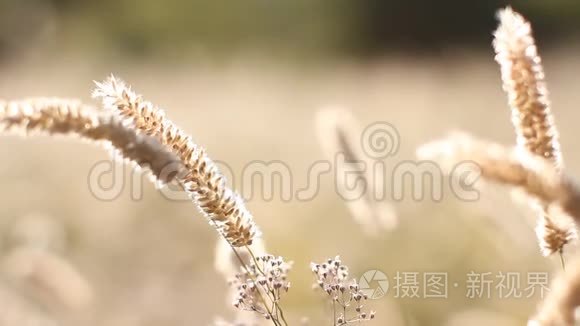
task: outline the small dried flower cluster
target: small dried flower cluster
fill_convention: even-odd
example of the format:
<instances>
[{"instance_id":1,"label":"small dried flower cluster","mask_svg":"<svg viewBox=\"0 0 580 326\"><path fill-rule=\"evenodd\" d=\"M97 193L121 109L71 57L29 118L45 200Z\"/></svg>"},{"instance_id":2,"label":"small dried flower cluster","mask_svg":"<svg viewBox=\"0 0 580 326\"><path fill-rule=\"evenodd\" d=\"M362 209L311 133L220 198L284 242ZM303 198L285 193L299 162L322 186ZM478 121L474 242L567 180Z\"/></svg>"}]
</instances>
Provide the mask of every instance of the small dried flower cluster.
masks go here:
<instances>
[{"instance_id":1,"label":"small dried flower cluster","mask_svg":"<svg viewBox=\"0 0 580 326\"><path fill-rule=\"evenodd\" d=\"M262 315L267 319L273 319L278 320L281 312L277 306L281 298L282 294L288 292L290 287L290 283L287 278L287 275L292 266L292 263L285 262L282 257L277 257L270 255L256 257L255 261L245 268L242 268L242 272L236 275L234 280L230 282L231 286L235 287L238 292L233 304L237 308L242 310L253 311ZM270 309L270 304L276 308L274 310Z\"/></svg>"},{"instance_id":2,"label":"small dried flower cluster","mask_svg":"<svg viewBox=\"0 0 580 326\"><path fill-rule=\"evenodd\" d=\"M367 295L363 293L355 279L349 280L349 271L347 266L342 264L339 255L333 259L329 259L324 263L321 264L311 263L312 272L316 275L317 285L331 298L332 302L334 317L334 325L345 325L374 319L375 315L374 311L367 312L363 311L364 303L367 299ZM341 310L336 317L338 307ZM349 311L354 307L354 312Z\"/></svg>"}]
</instances>

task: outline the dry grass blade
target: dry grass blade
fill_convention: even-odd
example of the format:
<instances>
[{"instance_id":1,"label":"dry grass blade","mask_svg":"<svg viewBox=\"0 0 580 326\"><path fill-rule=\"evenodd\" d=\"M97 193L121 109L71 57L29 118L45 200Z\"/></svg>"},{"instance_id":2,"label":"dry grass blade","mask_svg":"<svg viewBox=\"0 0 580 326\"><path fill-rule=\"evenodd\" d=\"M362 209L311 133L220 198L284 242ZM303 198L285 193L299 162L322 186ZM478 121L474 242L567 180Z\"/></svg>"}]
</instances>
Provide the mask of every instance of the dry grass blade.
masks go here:
<instances>
[{"instance_id":1,"label":"dry grass blade","mask_svg":"<svg viewBox=\"0 0 580 326\"><path fill-rule=\"evenodd\" d=\"M363 129L359 127L356 120L351 113L343 109L335 108L320 109L317 114L316 125L319 140L328 160L334 164L337 170L346 170L356 172L357 184L364 189L350 189L352 182L348 182L346 173L337 173L335 184L337 192L344 198L350 214L368 235L377 236L380 230L392 230L399 224L394 207L385 200L380 201L374 197L375 189L385 189L384 178L375 174L373 168L376 162L371 158L367 156L361 148L361 137L363 133ZM362 196L351 198L348 191L362 192ZM343 160L336 159L339 154L345 155ZM337 166L343 164L347 166Z\"/></svg>"},{"instance_id":2,"label":"dry grass blade","mask_svg":"<svg viewBox=\"0 0 580 326\"><path fill-rule=\"evenodd\" d=\"M97 88L94 92L94 97L102 99L104 107L119 115L139 132L157 139L169 150L179 157L181 163L185 166L186 172L178 176L180 182L204 215L211 221L233 246L238 247L250 245L259 232L250 213L239 195L226 186L225 178L219 172L216 165L207 155L204 149L196 145L192 140L190 136L186 134L170 120L165 118L163 110L144 100L121 81L112 76L103 83L97 83Z\"/></svg>"},{"instance_id":3,"label":"dry grass blade","mask_svg":"<svg viewBox=\"0 0 580 326\"><path fill-rule=\"evenodd\" d=\"M0 134L18 134L27 135L42 134L54 136L59 135L75 136L83 140L95 141L113 149L114 154L142 168L149 169L156 180L162 183L170 182L179 170L177 157L172 153L168 151L156 140L150 137L136 134L133 130L124 126L121 122L110 114L98 111L92 107L83 104L79 101L66 99L52 98L34 98L20 101L0 101Z\"/></svg>"},{"instance_id":4,"label":"dry grass blade","mask_svg":"<svg viewBox=\"0 0 580 326\"><path fill-rule=\"evenodd\" d=\"M496 61L500 64L503 87L508 96L508 100L512 113L512 120L516 133L518 146L526 149L531 153L547 159L552 162L557 169L562 169L563 161L558 138L558 134L551 111L543 68L537 51L530 24L519 14L508 7L498 13L500 24L495 34L494 45L496 53ZM564 245L571 240L572 230L560 227L547 213L545 208L532 203L540 216L537 229L538 237L543 254L547 256L557 252L562 253ZM553 241L560 238L562 241Z\"/></svg>"}]
</instances>

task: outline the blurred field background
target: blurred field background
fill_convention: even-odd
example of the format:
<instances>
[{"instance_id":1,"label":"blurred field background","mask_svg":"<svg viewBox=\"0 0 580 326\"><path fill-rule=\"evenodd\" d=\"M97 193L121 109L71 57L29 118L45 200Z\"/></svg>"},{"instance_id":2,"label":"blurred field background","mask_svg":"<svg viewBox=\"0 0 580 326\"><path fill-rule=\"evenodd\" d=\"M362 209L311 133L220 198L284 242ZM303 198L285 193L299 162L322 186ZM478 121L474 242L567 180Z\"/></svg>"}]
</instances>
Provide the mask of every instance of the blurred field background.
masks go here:
<instances>
[{"instance_id":1,"label":"blurred field background","mask_svg":"<svg viewBox=\"0 0 580 326\"><path fill-rule=\"evenodd\" d=\"M351 110L363 125L388 120L401 134L401 151L386 164L413 159L415 147L452 130L462 130L506 144L514 144L510 115L490 43L496 26L495 11L509 3L504 1L357 1L335 0L307 1L187 1L123 0L83 1L61 0L0 0L0 98L13 99L35 96L74 97L89 102L93 83L113 72L161 107L217 160L227 162L239 174L247 162L280 160L290 165L297 188L304 185L310 164L326 158L316 138L314 118L318 108L334 104ZM90 168L109 157L103 149L64 139L0 137L0 265L0 325L208 325L216 316L231 317L231 311L226 302L226 284L213 268L216 234L188 201L168 201L145 181L143 199L132 201L128 188L114 201L100 201L92 195L87 184ZM309 290L313 280L307 264L340 254L355 276L377 268L392 277L398 272L446 271L458 287L449 286L449 299L394 299L392 293L368 304L378 311L376 325L523 325L540 299L466 299L465 279L468 271L497 272L559 271L558 258L542 259L534 239L533 214L509 198L509 192L498 187L482 193L481 201L466 204L446 193L443 202L405 200L395 204L402 224L394 231L375 238L366 237L350 217L327 174L315 199L308 202L253 199L247 204L261 227L270 251L296 263L291 274L293 286L284 304L295 322L308 316L316 326L327 316L320 295ZM563 1L515 1L510 4L533 22L544 63L567 167L580 175L580 157L576 150L579 58L580 4ZM26 259L14 259L16 250L32 244L48 247L77 271L56 271L51 277L62 280L63 297L55 301L43 280L31 279ZM70 273L83 275L88 289L76 283ZM125 174L117 178L129 180L128 168Z\"/></svg>"}]
</instances>

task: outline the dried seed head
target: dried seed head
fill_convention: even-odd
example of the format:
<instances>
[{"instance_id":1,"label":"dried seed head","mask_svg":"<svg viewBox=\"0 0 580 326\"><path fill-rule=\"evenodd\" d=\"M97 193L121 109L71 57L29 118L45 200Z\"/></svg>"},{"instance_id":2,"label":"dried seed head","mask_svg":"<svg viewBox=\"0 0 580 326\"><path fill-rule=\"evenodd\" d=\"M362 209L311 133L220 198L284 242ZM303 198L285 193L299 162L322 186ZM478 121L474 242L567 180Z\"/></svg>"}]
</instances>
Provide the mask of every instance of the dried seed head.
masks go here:
<instances>
[{"instance_id":1,"label":"dried seed head","mask_svg":"<svg viewBox=\"0 0 580 326\"><path fill-rule=\"evenodd\" d=\"M240 247L252 244L253 239L259 236L259 231L241 197L226 186L225 178L221 175L215 163L206 155L205 150L194 143L190 136L186 134L170 120L166 118L164 112L134 92L123 82L113 76L98 85L92 96L101 99L104 107L117 114L124 119L126 123L140 132L157 139L170 151L177 155L185 168L185 172L177 177L183 187L203 214L233 246Z\"/></svg>"},{"instance_id":2,"label":"dried seed head","mask_svg":"<svg viewBox=\"0 0 580 326\"><path fill-rule=\"evenodd\" d=\"M512 122L516 132L518 146L553 163L558 171L563 168L563 161L558 138L558 134L551 111L542 63L535 44L530 24L519 14L508 7L498 13L500 24L495 34L494 45L496 53L496 61L500 64L503 87L507 94L512 114ZM563 247L571 238L574 234L567 228L562 228L547 217L546 207L539 207L538 239L543 253L547 255L563 251ZM539 229L546 226L546 230Z\"/></svg>"},{"instance_id":3,"label":"dried seed head","mask_svg":"<svg viewBox=\"0 0 580 326\"><path fill-rule=\"evenodd\" d=\"M539 219L536 229L537 236L540 241L540 247L544 256L548 256L557 253L562 253L564 246L577 238L577 234L576 229L567 216L560 216L556 219L546 216L544 216ZM563 220L565 224L561 224Z\"/></svg>"},{"instance_id":4,"label":"dried seed head","mask_svg":"<svg viewBox=\"0 0 580 326\"><path fill-rule=\"evenodd\" d=\"M99 111L76 100L53 98L35 98L23 100L6 102L0 100L0 133L30 135L40 134L54 136L75 136L83 140L93 141L113 150L113 154L120 157L124 160L151 172L155 180L162 184L170 182L182 167L178 163L178 158L172 153L166 150L156 139L143 135L139 135L133 130L126 127L109 113Z\"/></svg>"},{"instance_id":5,"label":"dried seed head","mask_svg":"<svg viewBox=\"0 0 580 326\"><path fill-rule=\"evenodd\" d=\"M536 155L532 155L527 151L516 148L511 150L501 145L474 139L466 135L455 134L442 140L432 142L422 146L417 151L418 158L435 160L448 174L460 162L469 162L475 174L485 180L523 189L530 196L538 200L542 206L547 208L548 213L554 212L556 213L548 215L554 218L564 216L573 218L576 223L580 223L580 189L572 178L558 170L551 162ZM573 230L567 229L566 234L575 234ZM568 227L565 223L558 227Z\"/></svg>"},{"instance_id":6,"label":"dried seed head","mask_svg":"<svg viewBox=\"0 0 580 326\"><path fill-rule=\"evenodd\" d=\"M500 24L495 33L494 46L496 53L496 60L500 65L504 91L508 94L509 103L512 113L512 119L517 135L518 144L533 153L554 162L557 167L561 167L562 160L558 135L551 112L543 68L538 53L532 33L530 24L519 14L508 7L498 13Z\"/></svg>"}]
</instances>

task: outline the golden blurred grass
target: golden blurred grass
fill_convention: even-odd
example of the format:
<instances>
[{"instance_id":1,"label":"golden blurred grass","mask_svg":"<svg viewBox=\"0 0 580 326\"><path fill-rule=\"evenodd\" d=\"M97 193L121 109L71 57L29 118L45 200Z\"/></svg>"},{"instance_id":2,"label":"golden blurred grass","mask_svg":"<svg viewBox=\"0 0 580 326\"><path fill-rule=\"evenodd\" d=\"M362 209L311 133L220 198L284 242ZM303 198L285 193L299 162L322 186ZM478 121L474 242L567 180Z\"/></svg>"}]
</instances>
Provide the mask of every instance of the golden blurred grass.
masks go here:
<instances>
[{"instance_id":1,"label":"golden blurred grass","mask_svg":"<svg viewBox=\"0 0 580 326\"><path fill-rule=\"evenodd\" d=\"M199 144L204 144L212 158L228 163L239 176L244 165L254 160L281 160L291 167L296 188L304 185L309 165L325 158L316 141L314 114L320 106L339 105L350 108L363 124L385 120L397 127L402 139L399 155L389 158L388 165L412 158L416 146L455 128L508 144L514 143L505 96L501 89L499 73L490 53L459 52L432 59L394 57L368 63L327 62L296 65L246 57L228 62L97 62L82 58L41 59L29 58L0 66L0 97L9 99L33 96L79 97L88 102L93 79L99 80L111 72L118 73L167 111ZM49 215L65 230L62 254L94 285L95 297L92 307L72 312L35 303L35 309L49 314L66 325L205 325L216 316L227 314L225 284L213 269L214 232L188 201L167 201L145 181L143 199L132 202L127 188L117 200L106 202L93 198L86 183L92 165L109 157L100 149L64 139L57 141L46 138L22 139L8 137L0 139L0 194L3 199L0 209L0 234L5 240L19 218L33 211ZM444 202L415 202L409 199L396 204L403 224L394 232L375 239L365 238L332 188L332 179L325 175L319 195L309 202L252 199L248 204L272 252L296 261L291 276L294 285L285 305L296 320L305 315L314 319L322 317L317 294L309 291L312 280L307 264L339 253L355 274L378 268L392 277L398 271L446 271L462 285L468 271L547 271L559 268L557 262L541 258L531 228L525 219L534 217L500 195L502 189L492 191L478 203L462 203L446 192ZM474 300L465 298L465 287L451 288L449 300L385 299L370 302L378 312L378 325L398 318L395 312L384 314L393 301L411 326L441 323L456 313L476 308L498 312L498 325L522 324L533 310L539 298L512 300ZM556 120L570 172L580 172L580 156L574 150L578 94L575 88L580 50L544 52L543 56ZM496 227L489 215L514 222L510 226L532 241L515 246L509 234ZM1 253L6 256L12 244L2 239Z\"/></svg>"}]
</instances>

